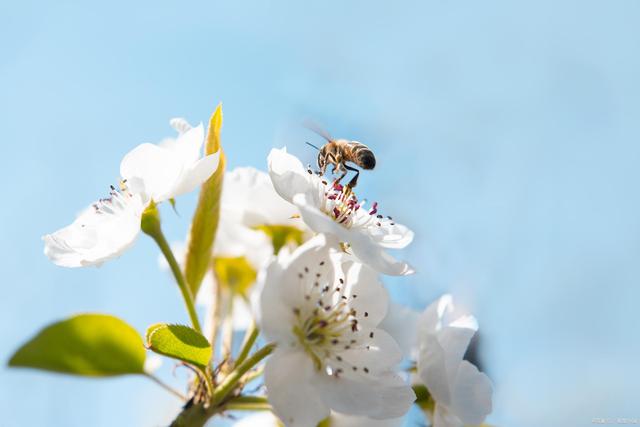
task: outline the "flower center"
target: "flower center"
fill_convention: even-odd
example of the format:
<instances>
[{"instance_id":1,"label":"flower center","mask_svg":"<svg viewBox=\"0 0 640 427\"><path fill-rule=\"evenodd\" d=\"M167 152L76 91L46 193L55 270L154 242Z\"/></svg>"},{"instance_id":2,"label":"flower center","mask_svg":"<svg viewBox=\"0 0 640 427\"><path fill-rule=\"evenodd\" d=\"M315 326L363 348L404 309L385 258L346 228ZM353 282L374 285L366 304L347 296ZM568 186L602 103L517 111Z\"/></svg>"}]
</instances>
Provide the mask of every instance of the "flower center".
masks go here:
<instances>
[{"instance_id":1,"label":"flower center","mask_svg":"<svg viewBox=\"0 0 640 427\"><path fill-rule=\"evenodd\" d=\"M247 296L250 288L255 282L257 277L257 273L245 256L238 257L213 257L213 269L217 280L219 284L230 289L232 293L240 295Z\"/></svg>"},{"instance_id":2,"label":"flower center","mask_svg":"<svg viewBox=\"0 0 640 427\"><path fill-rule=\"evenodd\" d=\"M253 227L256 229L263 232L271 239L274 250L274 254L277 255L281 248L289 244L296 246L301 245L304 241L304 232L297 227L286 225L271 225L264 224Z\"/></svg>"},{"instance_id":3,"label":"flower center","mask_svg":"<svg viewBox=\"0 0 640 427\"><path fill-rule=\"evenodd\" d=\"M125 210L127 204L132 196L126 184L126 180L122 180L119 185L119 190L111 184L110 188L109 197L100 199L92 205L97 214L115 214L119 211Z\"/></svg>"},{"instance_id":4,"label":"flower center","mask_svg":"<svg viewBox=\"0 0 640 427\"><path fill-rule=\"evenodd\" d=\"M325 181L322 181L321 210L336 222L347 228L360 227L358 228L377 227L381 227L384 225L395 225L391 217L385 217L378 213L378 203L374 202L368 212L364 207L366 203L365 199L359 201L352 189L337 183L330 185Z\"/></svg>"},{"instance_id":5,"label":"flower center","mask_svg":"<svg viewBox=\"0 0 640 427\"><path fill-rule=\"evenodd\" d=\"M298 306L293 309L296 321L293 327L293 332L297 339L299 344L312 359L317 370L325 370L329 375L339 376L347 366L354 371L359 368L343 360L342 354L351 350L370 350L369 346L364 344L358 319L360 315L368 318L369 312L358 313L352 306L357 294L348 293L345 279L341 278L334 283L330 283L320 267L317 271L313 271L308 267L304 267L302 271L298 274L304 294L304 301ZM361 367L362 372L369 373L367 368ZM321 260L319 267L325 266L325 262Z\"/></svg>"}]
</instances>

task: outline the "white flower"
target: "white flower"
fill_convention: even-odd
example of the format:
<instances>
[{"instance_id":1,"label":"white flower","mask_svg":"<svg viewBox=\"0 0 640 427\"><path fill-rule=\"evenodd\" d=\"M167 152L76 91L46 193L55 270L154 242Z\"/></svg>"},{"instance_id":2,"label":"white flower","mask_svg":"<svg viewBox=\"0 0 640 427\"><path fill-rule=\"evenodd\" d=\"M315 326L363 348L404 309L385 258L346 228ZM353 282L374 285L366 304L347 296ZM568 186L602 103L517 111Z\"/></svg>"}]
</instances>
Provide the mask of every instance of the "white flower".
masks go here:
<instances>
[{"instance_id":1,"label":"white flower","mask_svg":"<svg viewBox=\"0 0 640 427\"><path fill-rule=\"evenodd\" d=\"M71 267L98 266L108 260L119 256L134 243L140 231L140 224L144 206L140 195L132 194L124 187L120 191L112 187L109 198L101 199L88 208L84 210L72 224L51 234L42 236L45 244L44 253L54 264L65 267Z\"/></svg>"},{"instance_id":2,"label":"white flower","mask_svg":"<svg viewBox=\"0 0 640 427\"><path fill-rule=\"evenodd\" d=\"M473 316L456 314L450 294L444 295L425 310L420 319L418 333L419 347L418 374L427 387L435 402L434 427L458 427L481 424L492 409L492 384L488 377L463 358L471 339L477 330L477 322Z\"/></svg>"},{"instance_id":3,"label":"white flower","mask_svg":"<svg viewBox=\"0 0 640 427\"><path fill-rule=\"evenodd\" d=\"M339 185L331 185L305 168L297 158L287 153L285 149L273 149L268 158L270 175L275 189L284 199L293 203L297 206L304 221L311 229L317 232L335 235L343 243L347 243L355 256L381 273L392 275L407 275L415 272L408 264L395 259L385 252L385 249L402 249L413 241L413 232L406 227L396 223L389 217L384 217L378 213L376 202L368 211L364 207L365 201L358 201L354 193Z\"/></svg>"},{"instance_id":4,"label":"white flower","mask_svg":"<svg viewBox=\"0 0 640 427\"><path fill-rule=\"evenodd\" d=\"M66 267L98 266L108 260L119 256L134 243L141 229L141 219L145 208L151 201L160 202L191 191L208 179L218 166L219 153L200 158L204 135L202 125L192 129L183 119L173 119L170 124L181 133L176 140L167 140L157 146L152 144L142 144L127 154L123 159L120 167L122 178L120 191L112 186L109 199L101 199L80 214L72 224L51 234L43 236L45 244L44 252L55 264Z\"/></svg>"},{"instance_id":5,"label":"white flower","mask_svg":"<svg viewBox=\"0 0 640 427\"><path fill-rule=\"evenodd\" d=\"M156 354L149 354L146 358L144 364L144 372L148 374L152 374L159 370L163 363L163 359Z\"/></svg>"},{"instance_id":6,"label":"white flower","mask_svg":"<svg viewBox=\"0 0 640 427\"><path fill-rule=\"evenodd\" d=\"M400 349L388 333L377 327L387 312L388 297L374 270L333 249L334 242L327 243L327 236L320 234L297 249L290 255L282 254L268 266L260 301L260 323L266 338L277 343L277 348L265 364L265 381L269 400L275 412L287 426L314 426L329 415L331 410L350 415L365 416L375 419L386 419L401 417L410 407L415 398L413 391L394 371L402 356Z\"/></svg>"},{"instance_id":7,"label":"white flower","mask_svg":"<svg viewBox=\"0 0 640 427\"><path fill-rule=\"evenodd\" d=\"M204 142L204 129L202 124L192 128L184 119L173 119L170 123L180 133L176 139L166 139L157 145L148 143L141 144L128 153L123 159L120 166L120 174L130 187L132 192L146 195L145 202L149 200L160 202L171 199L194 190L208 179L217 169L219 162L219 152L201 158L202 147Z\"/></svg>"}]
</instances>

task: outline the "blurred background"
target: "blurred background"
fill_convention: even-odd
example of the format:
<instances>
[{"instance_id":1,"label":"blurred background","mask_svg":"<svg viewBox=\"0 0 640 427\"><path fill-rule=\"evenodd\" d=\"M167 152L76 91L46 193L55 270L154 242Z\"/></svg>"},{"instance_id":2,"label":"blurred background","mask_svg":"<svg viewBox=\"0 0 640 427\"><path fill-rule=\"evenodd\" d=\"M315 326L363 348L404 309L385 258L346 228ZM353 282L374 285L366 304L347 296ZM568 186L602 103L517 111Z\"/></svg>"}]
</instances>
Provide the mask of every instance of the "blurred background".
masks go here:
<instances>
[{"instance_id":1,"label":"blurred background","mask_svg":"<svg viewBox=\"0 0 640 427\"><path fill-rule=\"evenodd\" d=\"M303 141L315 138L299 126L306 117L320 122L335 136L357 139L369 145L379 157L377 170L361 175L360 194L380 201L383 211L416 230L415 243L403 253L420 271L415 276L387 281L396 299L420 309L444 292L450 292L476 315L481 326L480 357L495 386L494 412L487 421L498 426L588 426L594 417L640 417L637 315L640 292L640 206L638 195L640 148L640 4L636 1L538 1L293 2L32 2L0 2L0 112L3 187L0 213L1 259L0 426L163 426L175 415L179 403L144 377L95 380L5 368L6 360L21 343L46 324L77 312L98 311L118 315L143 332L151 322L187 320L172 279L158 268L158 251L145 236L126 255L99 268L73 270L56 267L43 256L40 236L68 224L83 207L107 193L108 185L117 181L120 158L135 145L173 135L167 120L180 115L193 122L206 121L218 102L224 102L223 140L231 166L250 165L264 169L270 147L286 145L307 163L316 155ZM163 215L171 241L184 239L196 195L178 199L178 216L165 207ZM162 377L178 385L187 375L164 364Z\"/></svg>"}]
</instances>

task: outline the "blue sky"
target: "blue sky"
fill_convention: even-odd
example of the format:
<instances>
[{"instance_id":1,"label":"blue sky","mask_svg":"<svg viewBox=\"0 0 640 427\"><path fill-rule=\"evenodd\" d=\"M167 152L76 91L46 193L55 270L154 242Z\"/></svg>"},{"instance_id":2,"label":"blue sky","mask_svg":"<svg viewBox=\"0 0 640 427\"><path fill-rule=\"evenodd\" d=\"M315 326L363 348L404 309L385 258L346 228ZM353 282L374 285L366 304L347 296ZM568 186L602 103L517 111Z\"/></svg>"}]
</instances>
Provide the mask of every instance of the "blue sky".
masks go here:
<instances>
[{"instance_id":1,"label":"blue sky","mask_svg":"<svg viewBox=\"0 0 640 427\"><path fill-rule=\"evenodd\" d=\"M419 308L447 290L474 312L480 322L484 363L496 386L495 410L489 421L500 426L590 425L593 417L639 417L636 398L640 392L636 312L640 294L640 207L638 203L640 115L640 3L633 1L556 1L514 2L506 1L326 2L311 4L299 2L5 2L0 5L0 122L2 129L3 204L0 213L2 291L0 356L4 362L24 339L49 322L82 311L101 311L121 316L142 332L151 322L187 320L174 285L157 267L157 249L144 237L125 256L98 269L70 270L55 267L43 257L40 236L67 224L81 208L104 194L117 177L120 158L133 146L169 135L168 119L177 116L204 122L218 101L225 104L224 142L231 166L249 165L264 168L270 147L285 145L308 162L314 155L303 142L311 136L298 126L308 116L322 123L335 135L361 140L374 148L379 160L377 169L361 177L361 194L381 202L384 211L416 230L416 241L405 254L419 270L417 276L387 281L397 299ZM89 380L0 367L0 411L6 426L164 426L178 405L144 378ZM162 211L172 240L185 236L194 196L179 199L179 216ZM186 374L166 369L163 376L177 383Z\"/></svg>"}]
</instances>

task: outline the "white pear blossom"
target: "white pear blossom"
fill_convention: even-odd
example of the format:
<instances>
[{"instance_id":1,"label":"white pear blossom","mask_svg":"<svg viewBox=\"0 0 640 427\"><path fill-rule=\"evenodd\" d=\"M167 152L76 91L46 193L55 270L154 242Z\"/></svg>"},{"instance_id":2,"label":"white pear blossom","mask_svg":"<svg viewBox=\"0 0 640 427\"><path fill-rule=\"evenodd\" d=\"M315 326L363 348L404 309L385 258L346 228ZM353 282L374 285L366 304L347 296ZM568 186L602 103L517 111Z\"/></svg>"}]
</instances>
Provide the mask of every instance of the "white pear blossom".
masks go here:
<instances>
[{"instance_id":1,"label":"white pear blossom","mask_svg":"<svg viewBox=\"0 0 640 427\"><path fill-rule=\"evenodd\" d=\"M316 175L310 170L305 170L301 162L284 149L273 149L268 157L269 171L275 190L286 200L296 205L304 222L315 232L335 235L341 243L346 244L355 256L381 273L392 275L411 275L414 271L407 263L396 260L386 253L385 249L402 249L413 241L413 232L406 227L397 223L390 217L385 217L378 213L378 205L374 202L369 210L365 209L365 201L357 199L353 192L337 184L331 184Z\"/></svg>"},{"instance_id":2,"label":"white pear blossom","mask_svg":"<svg viewBox=\"0 0 640 427\"><path fill-rule=\"evenodd\" d=\"M132 246L140 232L140 225L141 217L145 207L140 195L130 193L128 189L124 186L119 190L112 186L109 198L99 200L83 211L73 223L51 234L43 236L45 246L44 253L54 264L65 267L75 267L98 266L110 259L118 257L127 249Z\"/></svg>"},{"instance_id":3,"label":"white pear blossom","mask_svg":"<svg viewBox=\"0 0 640 427\"><path fill-rule=\"evenodd\" d=\"M123 159L120 166L122 178L119 190L112 186L109 198L99 200L82 212L72 224L53 233L43 236L45 245L44 252L55 264L66 267L98 266L110 259L118 257L134 243L141 230L140 225L143 212L151 201L161 202L193 190L209 178L218 166L218 153L201 158L201 151L204 138L203 125L193 128L184 119L172 119L171 124L180 133L177 139L167 139L159 145L147 144L140 145L127 154Z\"/></svg>"},{"instance_id":4,"label":"white pear blossom","mask_svg":"<svg viewBox=\"0 0 640 427\"><path fill-rule=\"evenodd\" d=\"M202 149L204 142L204 128L202 124L192 128L184 119L174 119L169 123L180 133L176 139L166 139L157 145L149 143L141 144L128 153L123 159L120 166L120 174L134 192L145 195L147 199L159 202L171 199L194 190L210 177L218 167L219 161L219 152L202 157Z\"/></svg>"},{"instance_id":5,"label":"white pear blossom","mask_svg":"<svg viewBox=\"0 0 640 427\"><path fill-rule=\"evenodd\" d=\"M413 391L394 370L403 357L393 337L377 326L387 313L388 295L378 280L377 272L334 248L337 242L328 242L325 234L319 234L289 255L282 253L267 267L260 302L260 324L265 337L278 345L265 364L265 381L269 400L279 418L288 426L314 426L333 411L349 415L366 416L375 419L399 418L407 412L415 398Z\"/></svg>"},{"instance_id":6,"label":"white pear blossom","mask_svg":"<svg viewBox=\"0 0 640 427\"><path fill-rule=\"evenodd\" d=\"M419 354L418 361L418 375L426 386L435 402L435 410L433 420L434 427L461 427L465 425L480 425L492 410L492 384L487 376L463 358L471 339L477 330L477 322L473 316L460 314L456 312L450 295L444 295L426 309L420 317L418 329Z\"/></svg>"}]
</instances>

